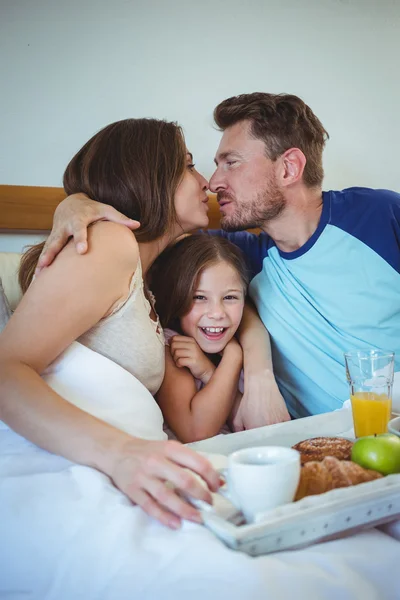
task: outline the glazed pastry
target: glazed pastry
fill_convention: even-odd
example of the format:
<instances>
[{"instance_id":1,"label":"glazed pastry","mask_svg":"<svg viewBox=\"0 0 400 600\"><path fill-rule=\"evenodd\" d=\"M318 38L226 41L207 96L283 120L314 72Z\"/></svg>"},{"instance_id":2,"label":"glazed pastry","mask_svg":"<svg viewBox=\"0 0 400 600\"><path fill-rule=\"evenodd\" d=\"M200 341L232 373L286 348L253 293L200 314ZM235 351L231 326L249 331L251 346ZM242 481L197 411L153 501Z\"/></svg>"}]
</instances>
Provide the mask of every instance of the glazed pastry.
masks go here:
<instances>
[{"instance_id":1,"label":"glazed pastry","mask_svg":"<svg viewBox=\"0 0 400 600\"><path fill-rule=\"evenodd\" d=\"M295 497L295 501L299 500L306 496L321 494L333 489L347 487L381 478L381 474L375 471L365 469L354 463L348 460L338 460L337 458L329 456L320 461L310 461L302 466L299 485Z\"/></svg>"},{"instance_id":2,"label":"glazed pastry","mask_svg":"<svg viewBox=\"0 0 400 600\"><path fill-rule=\"evenodd\" d=\"M310 461L322 461L325 457L332 456L340 460L351 460L351 450L354 443L344 438L336 437L317 437L302 441L293 446L293 449L300 451L302 465Z\"/></svg>"}]
</instances>

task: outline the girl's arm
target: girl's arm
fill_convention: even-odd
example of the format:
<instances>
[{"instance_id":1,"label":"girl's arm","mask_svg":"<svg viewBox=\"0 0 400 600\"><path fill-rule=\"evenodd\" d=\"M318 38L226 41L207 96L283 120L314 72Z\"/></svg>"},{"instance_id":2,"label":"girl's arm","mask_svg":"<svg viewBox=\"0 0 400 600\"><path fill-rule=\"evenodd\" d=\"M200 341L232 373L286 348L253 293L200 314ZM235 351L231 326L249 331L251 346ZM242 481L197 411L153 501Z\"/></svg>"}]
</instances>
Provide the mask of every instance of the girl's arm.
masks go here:
<instances>
[{"instance_id":1,"label":"girl's arm","mask_svg":"<svg viewBox=\"0 0 400 600\"><path fill-rule=\"evenodd\" d=\"M238 382L242 366L242 351L239 344L234 339L229 342L224 350L221 361L209 377L209 371L201 367L199 371L204 371L208 382L203 389L197 391L195 379L191 369L195 371L199 363L195 358L199 351L206 358L195 341L191 338L176 335L171 344L171 348L166 347L166 369L163 383L157 395L157 400L168 424L180 440L185 443L197 441L216 435L227 421L236 397ZM177 337L181 347L180 351L174 350L174 341ZM182 351L182 339L187 340L186 349Z\"/></svg>"},{"instance_id":2,"label":"girl's arm","mask_svg":"<svg viewBox=\"0 0 400 600\"><path fill-rule=\"evenodd\" d=\"M247 301L244 309L243 316L239 330L238 337L243 350L244 374L244 392L242 400L233 421L234 431L253 428L289 420L290 416L287 410L285 402L276 383L273 371L269 333L264 326L254 306Z\"/></svg>"},{"instance_id":3,"label":"girl's arm","mask_svg":"<svg viewBox=\"0 0 400 600\"><path fill-rule=\"evenodd\" d=\"M90 251L82 257L78 257L72 243L67 246L49 269L44 270L31 285L0 337L0 418L17 432L39 446L76 462L96 468L110 476L118 488L155 517L172 526L180 525L177 515L198 520L198 514L162 483L167 478L190 494L203 499L210 499L209 491L179 466L187 466L200 474L213 489L218 488L218 477L207 461L199 461L200 457L179 445L162 442L150 442L132 437L92 416L66 401L49 387L39 375L58 355L82 334L112 311L113 307L127 296L131 277L135 270L138 258L138 248L134 236L126 227L110 223L99 223L89 231Z\"/></svg>"}]
</instances>

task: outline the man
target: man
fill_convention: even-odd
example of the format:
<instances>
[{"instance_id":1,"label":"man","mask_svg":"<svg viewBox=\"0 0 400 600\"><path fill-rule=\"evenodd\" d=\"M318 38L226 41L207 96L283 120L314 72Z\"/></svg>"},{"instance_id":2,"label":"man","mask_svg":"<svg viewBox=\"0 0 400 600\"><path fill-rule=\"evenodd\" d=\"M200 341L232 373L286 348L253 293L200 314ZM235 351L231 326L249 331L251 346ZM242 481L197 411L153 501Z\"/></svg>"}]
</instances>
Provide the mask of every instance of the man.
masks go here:
<instances>
[{"instance_id":1,"label":"man","mask_svg":"<svg viewBox=\"0 0 400 600\"><path fill-rule=\"evenodd\" d=\"M210 189L217 194L222 216L221 222L224 232L218 232L237 244L246 254L252 274L250 294L271 337L274 371L278 385L292 416L301 417L340 408L347 397L343 353L351 348L366 347L393 350L400 356L400 316L399 303L400 281L400 195L390 191L353 188L338 192L322 192L322 154L328 134L310 108L297 96L255 93L229 98L216 107L214 117L223 134L215 159L217 168L210 181ZM50 263L55 250L73 230L83 227L80 223L68 232L58 232L59 242L50 240L50 251L41 261L41 266ZM259 226L263 232L258 236L242 230ZM103 217L102 209L94 208L95 220Z\"/></svg>"}]
</instances>

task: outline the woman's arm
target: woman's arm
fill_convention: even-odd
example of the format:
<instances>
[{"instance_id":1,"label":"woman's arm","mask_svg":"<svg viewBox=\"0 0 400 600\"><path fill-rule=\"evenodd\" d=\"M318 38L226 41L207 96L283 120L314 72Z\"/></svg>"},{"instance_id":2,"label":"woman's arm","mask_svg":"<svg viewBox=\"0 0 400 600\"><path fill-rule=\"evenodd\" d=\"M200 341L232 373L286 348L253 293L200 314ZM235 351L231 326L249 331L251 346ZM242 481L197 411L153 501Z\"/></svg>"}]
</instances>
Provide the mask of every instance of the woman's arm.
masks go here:
<instances>
[{"instance_id":1,"label":"woman's arm","mask_svg":"<svg viewBox=\"0 0 400 600\"><path fill-rule=\"evenodd\" d=\"M226 422L232 409L233 403L236 397L238 382L242 366L242 351L236 340L231 340L226 347L219 365L211 372L200 368L205 374L203 382L207 384L197 392L194 376L191 371L199 364L195 357L198 352L202 353L195 340L187 338L197 346L192 349L189 343L185 352L174 351L173 339L170 348L166 347L166 370L163 383L157 395L157 400L168 424L182 442L188 443L211 437L217 434Z\"/></svg>"},{"instance_id":2,"label":"woman's arm","mask_svg":"<svg viewBox=\"0 0 400 600\"><path fill-rule=\"evenodd\" d=\"M238 335L240 343L243 349L244 363L244 394L233 421L234 431L253 428L289 420L290 416L287 410L285 402L276 383L273 372L270 341L269 335L252 304L246 303Z\"/></svg>"},{"instance_id":3,"label":"woman's arm","mask_svg":"<svg viewBox=\"0 0 400 600\"><path fill-rule=\"evenodd\" d=\"M180 524L178 516L198 520L198 513L161 482L169 479L180 489L198 498L210 500L209 491L179 466L190 467L201 475L213 490L218 488L218 476L207 461L177 444L173 445L163 442L152 442L136 439L101 421L72 405L56 393L41 379L40 374L65 348L112 310L113 306L127 295L132 274L136 266L138 255L137 243L128 228L109 223L100 223L90 231L90 251L83 257L78 257L72 244L65 248L50 269L46 269L31 285L0 337L0 419L26 438L49 451L63 456L75 462L94 467L109 475L117 486L150 514L172 526Z\"/></svg>"}]
</instances>

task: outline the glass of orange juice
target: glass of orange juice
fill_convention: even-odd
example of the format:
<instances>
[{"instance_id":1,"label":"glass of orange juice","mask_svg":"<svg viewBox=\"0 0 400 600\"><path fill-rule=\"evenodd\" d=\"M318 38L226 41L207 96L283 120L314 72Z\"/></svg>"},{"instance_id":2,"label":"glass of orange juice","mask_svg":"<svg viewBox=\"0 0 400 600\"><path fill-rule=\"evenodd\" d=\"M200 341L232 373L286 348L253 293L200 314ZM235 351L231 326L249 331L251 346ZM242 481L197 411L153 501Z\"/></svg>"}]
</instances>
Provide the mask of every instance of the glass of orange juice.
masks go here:
<instances>
[{"instance_id":1,"label":"glass of orange juice","mask_svg":"<svg viewBox=\"0 0 400 600\"><path fill-rule=\"evenodd\" d=\"M354 427L356 437L385 433L387 432L387 426L391 416L392 391L394 372L394 352L368 349L345 352L346 375L349 383Z\"/></svg>"}]
</instances>

